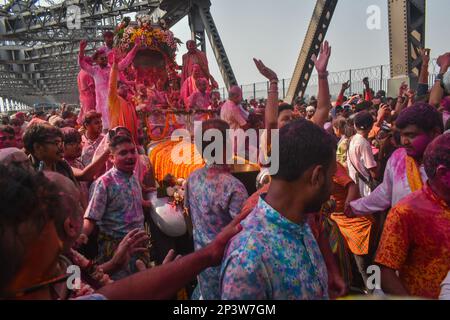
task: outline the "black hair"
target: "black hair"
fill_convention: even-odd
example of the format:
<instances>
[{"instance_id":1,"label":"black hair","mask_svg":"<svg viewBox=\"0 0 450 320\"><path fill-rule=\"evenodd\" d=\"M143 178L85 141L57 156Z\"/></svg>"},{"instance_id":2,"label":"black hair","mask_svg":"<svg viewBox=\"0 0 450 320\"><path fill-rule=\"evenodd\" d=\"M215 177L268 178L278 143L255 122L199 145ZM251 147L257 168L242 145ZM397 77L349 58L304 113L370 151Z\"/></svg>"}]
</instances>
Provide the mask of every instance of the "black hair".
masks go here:
<instances>
[{"instance_id":1,"label":"black hair","mask_svg":"<svg viewBox=\"0 0 450 320\"><path fill-rule=\"evenodd\" d=\"M355 112L358 112L356 113L363 111L369 110L369 108L370 108L372 104L371 103L367 101L364 101L360 103L355 106Z\"/></svg>"},{"instance_id":2,"label":"black hair","mask_svg":"<svg viewBox=\"0 0 450 320\"><path fill-rule=\"evenodd\" d=\"M31 241L33 236L38 236L49 220L56 218L60 209L60 199L56 186L52 183L41 173L31 172L16 166L8 166L0 165L0 199L1 203L6 204L0 211L0 262L0 294L4 290L22 264L26 249L26 245L25 241ZM20 232L20 228L26 222L28 226L26 234Z\"/></svg>"},{"instance_id":3,"label":"black hair","mask_svg":"<svg viewBox=\"0 0 450 320\"><path fill-rule=\"evenodd\" d=\"M410 125L414 125L425 132L429 132L434 129L438 128L443 132L443 125L442 114L435 108L429 104L425 103L417 103L412 106L403 110L399 115L396 121L396 127L399 129L404 129Z\"/></svg>"},{"instance_id":4,"label":"black hair","mask_svg":"<svg viewBox=\"0 0 450 320\"><path fill-rule=\"evenodd\" d=\"M228 123L220 119L210 119L202 123L201 130L197 129L196 135L201 135L202 139L200 144L197 143L196 146L198 152L201 152L201 155L203 158L205 149L211 144L215 142L215 140L211 141L204 141L203 138L207 130L214 129L219 130L223 139L223 145L225 149L228 137L227 129L229 131L230 127ZM213 151L212 157L215 157L215 153ZM209 158L204 160L208 162Z\"/></svg>"},{"instance_id":5,"label":"black hair","mask_svg":"<svg viewBox=\"0 0 450 320\"><path fill-rule=\"evenodd\" d=\"M80 143L82 139L81 136L81 134L76 129L69 127L64 127L66 128L62 128L61 131L63 134L63 140L65 144L76 143Z\"/></svg>"},{"instance_id":6,"label":"black hair","mask_svg":"<svg viewBox=\"0 0 450 320\"><path fill-rule=\"evenodd\" d=\"M278 109L278 113L281 114L281 112L288 110L294 111L294 107L292 105L285 103L283 103L279 105Z\"/></svg>"},{"instance_id":7,"label":"black hair","mask_svg":"<svg viewBox=\"0 0 450 320\"><path fill-rule=\"evenodd\" d=\"M347 125L347 119L343 118L345 117L340 116L333 120L332 124L333 128L339 129L343 134L345 130L345 128Z\"/></svg>"},{"instance_id":8,"label":"black hair","mask_svg":"<svg viewBox=\"0 0 450 320\"><path fill-rule=\"evenodd\" d=\"M310 168L315 165L323 165L326 169L332 164L336 150L336 143L331 135L321 128L309 121L304 119L299 119L292 122L280 129L279 136L279 170L272 178L291 182L297 180Z\"/></svg>"},{"instance_id":9,"label":"black hair","mask_svg":"<svg viewBox=\"0 0 450 320\"><path fill-rule=\"evenodd\" d=\"M60 129L47 123L36 123L27 128L23 136L23 141L26 151L31 154L34 154L34 143L43 143L49 139L57 137L64 138L62 133Z\"/></svg>"},{"instance_id":10,"label":"black hair","mask_svg":"<svg viewBox=\"0 0 450 320\"><path fill-rule=\"evenodd\" d=\"M99 113L93 110L87 112L83 118L83 125L86 126L90 124L94 119L97 119L102 117L101 113Z\"/></svg>"},{"instance_id":11,"label":"black hair","mask_svg":"<svg viewBox=\"0 0 450 320\"><path fill-rule=\"evenodd\" d=\"M127 136L115 136L111 138L110 143L110 147L113 151L118 146L125 143L129 143L134 144L134 143L131 137Z\"/></svg>"},{"instance_id":12,"label":"black hair","mask_svg":"<svg viewBox=\"0 0 450 320\"><path fill-rule=\"evenodd\" d=\"M12 134L10 135L15 135L15 133L14 128L9 125L0 125L0 132L7 133Z\"/></svg>"},{"instance_id":13,"label":"black hair","mask_svg":"<svg viewBox=\"0 0 450 320\"><path fill-rule=\"evenodd\" d=\"M373 127L374 121L373 117L372 116L369 111L362 111L358 113L357 113L354 118L354 123L357 129L362 130L369 130Z\"/></svg>"}]
</instances>

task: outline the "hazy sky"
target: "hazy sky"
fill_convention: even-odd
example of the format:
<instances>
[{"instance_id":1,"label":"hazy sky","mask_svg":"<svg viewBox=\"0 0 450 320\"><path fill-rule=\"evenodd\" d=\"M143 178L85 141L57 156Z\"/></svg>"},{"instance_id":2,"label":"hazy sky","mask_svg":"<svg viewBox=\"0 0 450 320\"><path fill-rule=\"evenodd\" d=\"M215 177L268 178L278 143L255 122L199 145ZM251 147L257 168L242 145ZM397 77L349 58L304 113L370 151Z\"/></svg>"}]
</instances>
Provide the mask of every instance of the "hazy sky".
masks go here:
<instances>
[{"instance_id":1,"label":"hazy sky","mask_svg":"<svg viewBox=\"0 0 450 320\"><path fill-rule=\"evenodd\" d=\"M239 84L246 84L265 80L258 73L252 61L252 57L258 57L277 72L280 78L290 78L292 74L316 1L312 0L211 0L212 4L211 11ZM389 63L389 48L387 0L340 0L338 4L326 39L331 43L333 50L329 67L330 71L339 71L351 68L359 68ZM450 50L450 23L448 23L448 15L450 11L450 0L428 0L426 45L432 49L432 56L436 57L442 53ZM366 11L370 5L380 6L382 29L372 31L367 28L366 22L368 18ZM184 43L190 36L187 17L171 29ZM208 42L208 55L212 72L221 85L223 84L215 59ZM180 56L186 51L183 45Z\"/></svg>"}]
</instances>

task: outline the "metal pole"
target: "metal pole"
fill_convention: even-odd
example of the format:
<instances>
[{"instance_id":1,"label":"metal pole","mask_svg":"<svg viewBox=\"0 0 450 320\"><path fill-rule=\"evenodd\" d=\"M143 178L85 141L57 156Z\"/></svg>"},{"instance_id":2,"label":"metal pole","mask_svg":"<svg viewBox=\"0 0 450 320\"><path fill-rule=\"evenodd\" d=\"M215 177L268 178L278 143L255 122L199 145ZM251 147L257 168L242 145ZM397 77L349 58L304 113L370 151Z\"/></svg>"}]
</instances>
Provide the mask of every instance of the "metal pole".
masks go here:
<instances>
[{"instance_id":1,"label":"metal pole","mask_svg":"<svg viewBox=\"0 0 450 320\"><path fill-rule=\"evenodd\" d=\"M350 88L350 95L353 95L352 84L352 71L350 68L349 72Z\"/></svg>"},{"instance_id":2,"label":"metal pole","mask_svg":"<svg viewBox=\"0 0 450 320\"><path fill-rule=\"evenodd\" d=\"M282 80L283 94L283 100L286 96L285 89L285 79Z\"/></svg>"},{"instance_id":3,"label":"metal pole","mask_svg":"<svg viewBox=\"0 0 450 320\"><path fill-rule=\"evenodd\" d=\"M380 90L383 90L383 65L381 65L380 68Z\"/></svg>"},{"instance_id":4,"label":"metal pole","mask_svg":"<svg viewBox=\"0 0 450 320\"><path fill-rule=\"evenodd\" d=\"M256 101L256 83L253 83L253 96Z\"/></svg>"}]
</instances>

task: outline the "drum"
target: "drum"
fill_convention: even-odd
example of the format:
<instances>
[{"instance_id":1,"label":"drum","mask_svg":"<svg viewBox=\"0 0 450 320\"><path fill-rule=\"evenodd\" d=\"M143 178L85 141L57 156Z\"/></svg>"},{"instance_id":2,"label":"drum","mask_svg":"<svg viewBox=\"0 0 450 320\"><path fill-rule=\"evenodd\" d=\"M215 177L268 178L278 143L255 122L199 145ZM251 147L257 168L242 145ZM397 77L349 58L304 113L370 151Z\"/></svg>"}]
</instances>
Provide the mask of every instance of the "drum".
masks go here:
<instances>
[{"instance_id":1,"label":"drum","mask_svg":"<svg viewBox=\"0 0 450 320\"><path fill-rule=\"evenodd\" d=\"M156 192L153 192L150 197L151 203L153 204L154 210L151 211L151 217L156 226L166 235L172 237L179 237L184 235L187 231L187 226L185 218L183 211L179 206L175 206L168 203L168 198L157 198Z\"/></svg>"}]
</instances>

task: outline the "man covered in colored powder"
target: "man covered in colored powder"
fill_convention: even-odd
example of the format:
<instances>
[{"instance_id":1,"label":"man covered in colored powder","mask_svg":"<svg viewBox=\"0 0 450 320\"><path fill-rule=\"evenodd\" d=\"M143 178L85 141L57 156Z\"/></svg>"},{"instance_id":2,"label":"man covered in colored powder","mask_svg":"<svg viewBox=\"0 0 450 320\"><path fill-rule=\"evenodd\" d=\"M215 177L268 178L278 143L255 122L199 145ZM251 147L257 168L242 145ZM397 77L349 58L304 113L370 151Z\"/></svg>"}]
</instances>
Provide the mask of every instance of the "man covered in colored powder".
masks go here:
<instances>
[{"instance_id":1,"label":"man covered in colored powder","mask_svg":"<svg viewBox=\"0 0 450 320\"><path fill-rule=\"evenodd\" d=\"M194 66L197 65L200 67L200 71L201 73L200 77L207 79L208 83L211 82L211 86L214 88L218 88L218 84L210 73L208 65L207 57L205 53L197 49L195 41L189 40L186 44L188 52L182 56L183 67L181 77L181 83L185 83L183 82L193 75L194 71Z\"/></svg>"},{"instance_id":2,"label":"man covered in colored powder","mask_svg":"<svg viewBox=\"0 0 450 320\"><path fill-rule=\"evenodd\" d=\"M418 103L402 111L396 121L396 126L401 135L401 143L403 147L394 152L388 162L385 170L383 182L368 196L352 202L346 211L346 215L352 217L356 215L368 215L372 213L383 211L395 205L406 196L413 192L420 190L427 180L427 178L423 164L423 155L425 150L429 143L443 131L442 118L441 114L432 106L424 103Z\"/></svg>"},{"instance_id":3,"label":"man covered in colored powder","mask_svg":"<svg viewBox=\"0 0 450 320\"><path fill-rule=\"evenodd\" d=\"M425 152L423 161L428 180L420 190L402 199L390 212L387 218L376 257L375 262L381 265L381 283L383 291L389 294L404 296L415 296L434 299L438 298L441 290L440 286L446 277L450 269L450 134L445 134L440 136L429 145Z\"/></svg>"},{"instance_id":4,"label":"man covered in colored powder","mask_svg":"<svg viewBox=\"0 0 450 320\"><path fill-rule=\"evenodd\" d=\"M84 117L89 111L96 110L96 99L95 82L91 75L88 74L85 70L81 69L79 73L77 78L79 94L80 104L81 109L77 119L78 124L82 125ZM93 64L93 59L90 57L85 57L85 62L91 65Z\"/></svg>"},{"instance_id":5,"label":"man covered in colored powder","mask_svg":"<svg viewBox=\"0 0 450 320\"><path fill-rule=\"evenodd\" d=\"M84 39L80 44L80 50L78 60L81 69L88 73L94 79L96 92L96 111L102 114L103 129L106 130L110 128L109 119L108 98L109 80L111 71L111 67L108 63L107 53L104 48L96 51L92 58L96 64L95 66L90 65L86 60L85 55L85 51L87 43ZM119 72L126 69L132 62L141 44L140 38L137 38L134 47L118 65Z\"/></svg>"}]
</instances>

